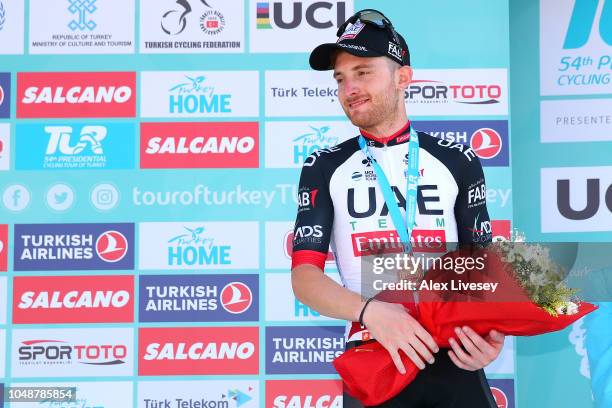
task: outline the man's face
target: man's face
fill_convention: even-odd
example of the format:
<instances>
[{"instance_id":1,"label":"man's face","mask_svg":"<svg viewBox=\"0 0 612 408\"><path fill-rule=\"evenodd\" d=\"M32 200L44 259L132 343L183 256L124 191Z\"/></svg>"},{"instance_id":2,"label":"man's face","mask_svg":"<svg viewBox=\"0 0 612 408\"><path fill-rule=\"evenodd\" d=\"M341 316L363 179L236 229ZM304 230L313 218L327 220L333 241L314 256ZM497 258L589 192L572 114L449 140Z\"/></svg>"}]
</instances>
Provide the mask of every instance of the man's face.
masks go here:
<instances>
[{"instance_id":1,"label":"man's face","mask_svg":"<svg viewBox=\"0 0 612 408\"><path fill-rule=\"evenodd\" d=\"M366 129L383 122L397 113L398 107L399 90L395 84L396 71L386 57L358 57L341 50L336 57L334 67L334 77L338 85L338 94L341 105L347 116L355 126Z\"/></svg>"}]
</instances>

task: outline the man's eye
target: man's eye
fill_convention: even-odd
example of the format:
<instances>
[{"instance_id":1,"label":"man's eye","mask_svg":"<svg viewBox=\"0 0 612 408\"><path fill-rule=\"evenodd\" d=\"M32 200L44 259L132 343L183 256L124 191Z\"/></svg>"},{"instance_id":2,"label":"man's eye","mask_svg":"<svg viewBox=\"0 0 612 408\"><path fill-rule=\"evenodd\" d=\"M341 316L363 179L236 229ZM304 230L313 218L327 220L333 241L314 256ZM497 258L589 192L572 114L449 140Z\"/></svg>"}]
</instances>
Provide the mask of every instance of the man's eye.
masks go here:
<instances>
[{"instance_id":1,"label":"man's eye","mask_svg":"<svg viewBox=\"0 0 612 408\"><path fill-rule=\"evenodd\" d=\"M363 76L369 74L369 72L365 71L359 71L358 74L359 76Z\"/></svg>"},{"instance_id":2,"label":"man's eye","mask_svg":"<svg viewBox=\"0 0 612 408\"><path fill-rule=\"evenodd\" d=\"M339 84L344 80L341 78L336 78L337 85L338 84Z\"/></svg>"}]
</instances>

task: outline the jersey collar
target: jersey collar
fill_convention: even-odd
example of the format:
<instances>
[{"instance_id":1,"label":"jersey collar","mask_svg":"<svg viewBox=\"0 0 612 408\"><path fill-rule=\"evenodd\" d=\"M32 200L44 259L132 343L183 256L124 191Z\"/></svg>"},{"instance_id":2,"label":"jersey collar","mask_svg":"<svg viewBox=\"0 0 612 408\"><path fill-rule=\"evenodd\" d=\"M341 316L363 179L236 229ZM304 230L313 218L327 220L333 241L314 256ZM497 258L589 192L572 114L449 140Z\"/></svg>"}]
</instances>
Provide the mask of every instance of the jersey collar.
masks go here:
<instances>
[{"instance_id":1,"label":"jersey collar","mask_svg":"<svg viewBox=\"0 0 612 408\"><path fill-rule=\"evenodd\" d=\"M385 137L376 137L362 129L359 129L361 134L366 138L367 145L376 147L391 146L408 142L410 138L410 121L408 121L401 129L389 136Z\"/></svg>"}]
</instances>

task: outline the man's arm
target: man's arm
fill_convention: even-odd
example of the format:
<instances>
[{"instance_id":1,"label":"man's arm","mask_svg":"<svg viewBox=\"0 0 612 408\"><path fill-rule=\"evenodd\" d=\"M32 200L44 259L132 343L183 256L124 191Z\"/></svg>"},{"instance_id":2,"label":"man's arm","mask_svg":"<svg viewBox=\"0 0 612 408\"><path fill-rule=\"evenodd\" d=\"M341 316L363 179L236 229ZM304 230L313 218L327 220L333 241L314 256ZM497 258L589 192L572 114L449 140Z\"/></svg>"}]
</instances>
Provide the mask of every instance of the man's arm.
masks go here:
<instances>
[{"instance_id":1,"label":"man's arm","mask_svg":"<svg viewBox=\"0 0 612 408\"><path fill-rule=\"evenodd\" d=\"M483 170L479 159L475 155L470 162L463 156L464 165L460 174L461 180L455 206L455 216L457 224L459 244L467 244L486 245L492 241L492 235L490 218L486 206L486 187ZM448 351L451 360L460 368L472 371L480 369L488 365L498 357L503 347L505 335L493 330L484 339L469 327L465 326L454 329L463 349L453 337L449 340L452 350Z\"/></svg>"}]
</instances>

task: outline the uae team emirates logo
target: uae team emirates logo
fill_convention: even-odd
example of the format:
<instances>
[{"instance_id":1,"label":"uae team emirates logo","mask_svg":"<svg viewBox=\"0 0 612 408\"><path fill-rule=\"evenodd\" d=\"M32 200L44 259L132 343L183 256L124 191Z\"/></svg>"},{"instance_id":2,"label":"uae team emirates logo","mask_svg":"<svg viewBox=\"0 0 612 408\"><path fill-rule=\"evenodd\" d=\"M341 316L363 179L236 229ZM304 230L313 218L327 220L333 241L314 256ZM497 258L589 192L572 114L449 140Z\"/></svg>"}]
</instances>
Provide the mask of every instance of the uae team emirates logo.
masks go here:
<instances>
[{"instance_id":1,"label":"uae team emirates logo","mask_svg":"<svg viewBox=\"0 0 612 408\"><path fill-rule=\"evenodd\" d=\"M136 111L136 72L55 72L47 73L38 72L34 73L17 73L17 118L102 118L135 117Z\"/></svg>"}]
</instances>

